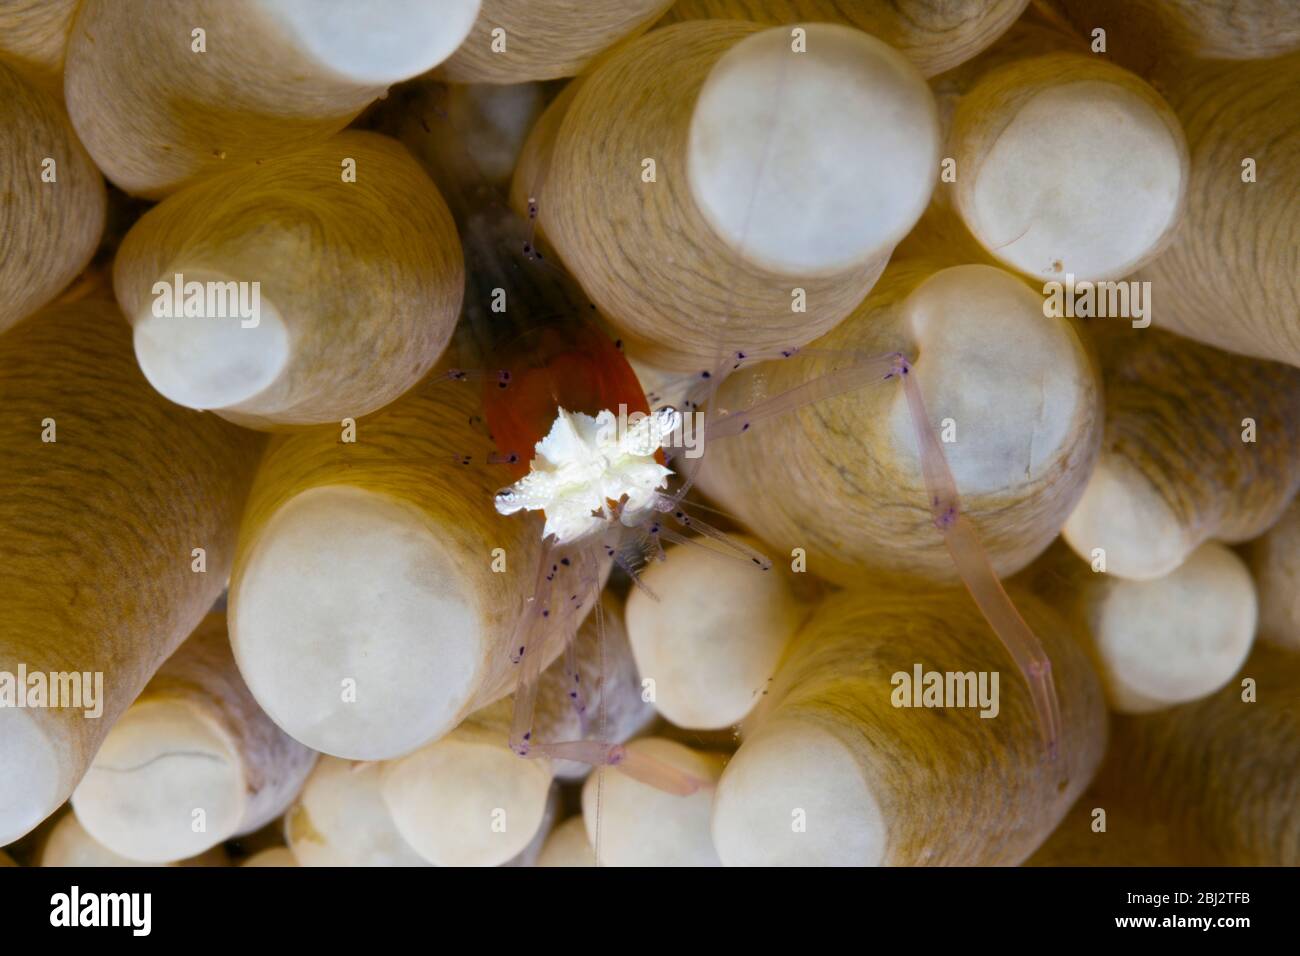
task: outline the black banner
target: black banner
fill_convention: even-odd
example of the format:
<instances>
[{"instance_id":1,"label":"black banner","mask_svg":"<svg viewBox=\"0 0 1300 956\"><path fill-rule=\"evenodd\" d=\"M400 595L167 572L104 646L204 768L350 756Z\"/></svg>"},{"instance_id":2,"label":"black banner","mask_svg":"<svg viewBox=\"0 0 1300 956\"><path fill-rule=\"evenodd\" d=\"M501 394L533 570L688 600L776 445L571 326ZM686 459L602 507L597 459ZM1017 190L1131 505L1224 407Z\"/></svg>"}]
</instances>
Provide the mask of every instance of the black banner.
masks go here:
<instances>
[{"instance_id":1,"label":"black banner","mask_svg":"<svg viewBox=\"0 0 1300 956\"><path fill-rule=\"evenodd\" d=\"M947 939L1027 941L1044 931L1057 943L1103 937L1180 945L1197 936L1229 947L1246 935L1262 931L1275 938L1293 924L1294 880L1287 871L1268 869L1013 869L753 871L572 870L563 872L511 868L479 871L270 869L266 868L50 869L0 869L0 905L6 943L18 943L30 937L95 936L129 944L143 939L208 945L223 937L259 947L270 941L341 943L353 938L375 943L375 932L425 934L433 921L444 925L427 941L434 946L491 925L494 945L504 942L500 931L568 931L648 939L681 927L695 944L713 926L733 946L738 934L799 934L807 941L876 933L928 943Z\"/></svg>"}]
</instances>

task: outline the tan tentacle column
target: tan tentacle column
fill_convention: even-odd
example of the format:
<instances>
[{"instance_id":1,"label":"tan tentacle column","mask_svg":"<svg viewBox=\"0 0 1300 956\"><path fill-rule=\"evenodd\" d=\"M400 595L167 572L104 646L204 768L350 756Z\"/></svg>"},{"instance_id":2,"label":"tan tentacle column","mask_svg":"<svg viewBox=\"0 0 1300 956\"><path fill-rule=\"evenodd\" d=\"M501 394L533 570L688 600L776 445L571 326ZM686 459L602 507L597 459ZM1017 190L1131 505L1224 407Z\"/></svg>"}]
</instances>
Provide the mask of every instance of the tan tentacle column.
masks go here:
<instances>
[{"instance_id":1,"label":"tan tentacle column","mask_svg":"<svg viewBox=\"0 0 1300 956\"><path fill-rule=\"evenodd\" d=\"M718 852L725 865L1005 865L1021 863L1054 829L1093 776L1105 748L1106 715L1099 681L1065 621L1028 593L1016 593L1015 601L1051 656L1065 732L1056 762L1044 760L1029 695L969 597L957 591L864 588L831 596L798 634L747 737L722 775L714 805L712 832ZM938 675L938 697L929 688L912 682L917 671Z\"/></svg>"},{"instance_id":2,"label":"tan tentacle column","mask_svg":"<svg viewBox=\"0 0 1300 956\"><path fill-rule=\"evenodd\" d=\"M273 444L252 492L230 590L230 637L242 673L258 702L283 729L313 749L351 759L386 759L400 756L450 731L468 715L509 693L518 674L509 661L510 634L534 585L542 540L537 522L497 515L492 499L507 478L504 467L487 463L492 444L473 424L482 415L479 391L475 384L442 381L425 385L376 414L344 427L322 426L283 436Z\"/></svg>"},{"instance_id":3,"label":"tan tentacle column","mask_svg":"<svg viewBox=\"0 0 1300 956\"><path fill-rule=\"evenodd\" d=\"M1295 499L1285 513L1267 533L1249 544L1246 551L1259 593L1261 639L1295 650L1300 650L1300 499Z\"/></svg>"},{"instance_id":4,"label":"tan tentacle column","mask_svg":"<svg viewBox=\"0 0 1300 956\"><path fill-rule=\"evenodd\" d=\"M766 24L798 24L802 22L833 22L846 24L876 36L906 55L926 77L942 73L973 57L994 42L1023 12L1029 0L960 0L938 4L929 0L862 0L847 3L830 0L677 0L664 19L665 24L690 19L730 18L748 20Z\"/></svg>"},{"instance_id":5,"label":"tan tentacle column","mask_svg":"<svg viewBox=\"0 0 1300 956\"><path fill-rule=\"evenodd\" d=\"M0 61L0 197L0 290L0 333L52 300L88 264L99 242L105 220L106 196L103 180L72 129L60 104L50 95L36 88L10 66Z\"/></svg>"},{"instance_id":6,"label":"tan tentacle column","mask_svg":"<svg viewBox=\"0 0 1300 956\"><path fill-rule=\"evenodd\" d=\"M1049 5L1091 42L1095 29L1105 30L1106 54L1132 69L1146 70L1189 60L1257 60L1283 55L1300 49L1300 10L1288 0L1048 0Z\"/></svg>"},{"instance_id":7,"label":"tan tentacle column","mask_svg":"<svg viewBox=\"0 0 1300 956\"><path fill-rule=\"evenodd\" d=\"M1151 280L1159 308L1155 321L1160 326L1225 350L1300 366L1300 215L1300 180L1295 167L1300 152L1300 120L1294 107L1294 90L1300 82L1300 53L1273 60L1242 63L1177 63L1155 75L1152 82L1170 102L1186 132L1192 156L1186 220L1163 255L1143 269L1140 277Z\"/></svg>"},{"instance_id":8,"label":"tan tentacle column","mask_svg":"<svg viewBox=\"0 0 1300 956\"><path fill-rule=\"evenodd\" d=\"M876 280L890 252L923 212L937 176L938 130L932 97L918 71L896 51L865 33L835 24L810 24L803 52L785 27L765 29L739 21L695 21L653 31L616 51L579 82L560 117L558 104L542 118L546 131L531 138L520 163L521 175L545 174L540 183L515 186L516 202L534 197L543 234L635 355L676 370L707 368L734 351L784 348L807 342L843 319Z\"/></svg>"},{"instance_id":9,"label":"tan tentacle column","mask_svg":"<svg viewBox=\"0 0 1300 956\"><path fill-rule=\"evenodd\" d=\"M72 791L112 727L164 661L193 630L223 590L234 556L236 530L263 439L228 423L181 408L159 397L140 374L131 351L129 329L111 301L91 299L47 309L0 337L0 447L6 449L5 479L0 485L0 672L71 673L97 700L79 706L0 707L0 845L19 837L56 809Z\"/></svg>"},{"instance_id":10,"label":"tan tentacle column","mask_svg":"<svg viewBox=\"0 0 1300 956\"><path fill-rule=\"evenodd\" d=\"M1093 867L1097 866L1138 867L1189 865L1184 861L1191 855L1190 848L1171 837L1167 826L1148 820L1117 803L1115 797L1094 786L1084 793L1048 839L1021 865L1035 867Z\"/></svg>"},{"instance_id":11,"label":"tan tentacle column","mask_svg":"<svg viewBox=\"0 0 1300 956\"><path fill-rule=\"evenodd\" d=\"M282 814L301 788L318 755L286 735L260 709L240 677L230 649L225 614L212 613L162 667L108 735L72 798L81 825L98 841L123 857L162 863L198 854L231 838L256 831Z\"/></svg>"},{"instance_id":12,"label":"tan tentacle column","mask_svg":"<svg viewBox=\"0 0 1300 956\"><path fill-rule=\"evenodd\" d=\"M603 50L646 30L672 4L673 0L588 0L577 5L569 0L482 0L481 10L465 40L438 69L435 75L449 82L461 84L486 83L509 84L574 76L584 71Z\"/></svg>"},{"instance_id":13,"label":"tan tentacle column","mask_svg":"<svg viewBox=\"0 0 1300 956\"><path fill-rule=\"evenodd\" d=\"M1169 574L1206 540L1241 543L1268 530L1278 519L1300 485L1300 370L1287 365L1237 356L1151 328L1134 328L1103 319L1097 335L1105 384L1106 420L1102 454L1081 499L1062 530L1067 543L1087 562L1096 561L1102 548L1107 573L1144 580ZM1151 294L1160 316L1169 311L1155 286Z\"/></svg>"},{"instance_id":14,"label":"tan tentacle column","mask_svg":"<svg viewBox=\"0 0 1300 956\"><path fill-rule=\"evenodd\" d=\"M1300 865L1300 819L1294 811L1300 799L1300 777L1295 771L1300 762L1300 655L1261 643L1233 682L1211 697L1155 714L1114 720L1111 750L1099 780L1141 818L1167 828L1173 840L1188 851L1185 865L1221 866Z\"/></svg>"},{"instance_id":15,"label":"tan tentacle column","mask_svg":"<svg viewBox=\"0 0 1300 956\"><path fill-rule=\"evenodd\" d=\"M0 57L56 98L62 99L62 77L65 53L70 31L79 0L8 0L0 6Z\"/></svg>"},{"instance_id":16,"label":"tan tentacle column","mask_svg":"<svg viewBox=\"0 0 1300 956\"><path fill-rule=\"evenodd\" d=\"M431 180L398 142L369 132L349 131L249 170L232 170L174 195L146 213L128 233L114 263L114 290L135 331L136 354L146 375L160 392L179 404L213 411L239 424L264 429L355 419L388 404L419 381L446 348L458 317L465 286L461 245L447 205Z\"/></svg>"},{"instance_id":17,"label":"tan tentacle column","mask_svg":"<svg viewBox=\"0 0 1300 956\"><path fill-rule=\"evenodd\" d=\"M472 28L480 0L398 0L377 4L321 4L308 0L182 0L159 4L120 3L115 0L83 0L78 11L67 50L65 85L68 107L80 136L109 179L131 194L159 199L189 182L232 167L246 167L295 150L338 131L393 83L424 73L451 54Z\"/></svg>"},{"instance_id":18,"label":"tan tentacle column","mask_svg":"<svg viewBox=\"0 0 1300 956\"><path fill-rule=\"evenodd\" d=\"M997 573L1006 575L1024 567L1048 546L1080 498L1096 458L1101 435L1101 390L1083 339L1070 321L1044 317L1042 297L1010 273L987 265L950 266L917 258L892 264L878 286L847 321L808 347L831 355L775 360L731 375L711 403L718 409L742 408L844 366L850 352L867 357L900 351L908 357L963 501ZM809 405L736 437L705 443L699 486L781 555L804 549L808 572L847 586L861 580L863 571L901 573L954 583L958 577L929 509L910 413L901 382L864 382L858 389Z\"/></svg>"}]
</instances>

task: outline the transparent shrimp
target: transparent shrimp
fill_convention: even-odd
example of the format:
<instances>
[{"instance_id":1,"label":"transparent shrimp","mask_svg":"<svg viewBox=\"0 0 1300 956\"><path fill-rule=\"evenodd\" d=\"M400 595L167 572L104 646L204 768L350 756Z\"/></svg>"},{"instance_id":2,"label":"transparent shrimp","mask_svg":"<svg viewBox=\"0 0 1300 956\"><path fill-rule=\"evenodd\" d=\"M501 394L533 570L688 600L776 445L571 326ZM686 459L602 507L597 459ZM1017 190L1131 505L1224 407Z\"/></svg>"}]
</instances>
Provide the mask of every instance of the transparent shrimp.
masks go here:
<instances>
[{"instance_id":1,"label":"transparent shrimp","mask_svg":"<svg viewBox=\"0 0 1300 956\"><path fill-rule=\"evenodd\" d=\"M517 479L526 474L559 409L614 412L618 405L644 413L665 408L657 395L645 396L621 353L621 345L598 329L596 308L540 248L536 192L529 198L527 220L513 216L500 196L484 205L478 188L459 215L472 283L465 310L484 368L447 370L438 381L452 385L477 384L483 391L488 432L494 448L485 458ZM532 590L517 617L510 648L511 665L518 669L509 746L522 757L574 760L602 770L608 766L668 793L687 795L711 784L606 739L604 697L593 689L597 713L589 715L572 654L574 637L586 613L596 614L601 646L605 638L599 595L610 562L643 589L638 569L647 561L665 559L664 543L704 547L722 557L747 562L759 573L772 569L772 561L704 521L687 498L707 455L696 458L666 443L657 457L671 473L669 481L655 491L646 507L631 510L626 499L600 501L601 527L574 541L547 538ZM913 365L904 354L869 355L792 347L783 350L731 352L689 378L680 412L703 415L703 448L717 440L740 439L753 428L806 406L874 384L897 383L906 396L931 515L965 587L1027 680L1048 760L1057 760L1062 727L1049 659L1002 587L966 514L944 452L930 425ZM719 386L733 372L756 364L816 357L831 359L832 370L744 408L722 408L717 400ZM541 670L556 658L576 682L567 692L590 732L579 740L535 740L533 722ZM501 318L485 313L490 291L506 287L512 303L525 303L534 348L502 348ZM599 812L595 853L599 860Z\"/></svg>"}]
</instances>

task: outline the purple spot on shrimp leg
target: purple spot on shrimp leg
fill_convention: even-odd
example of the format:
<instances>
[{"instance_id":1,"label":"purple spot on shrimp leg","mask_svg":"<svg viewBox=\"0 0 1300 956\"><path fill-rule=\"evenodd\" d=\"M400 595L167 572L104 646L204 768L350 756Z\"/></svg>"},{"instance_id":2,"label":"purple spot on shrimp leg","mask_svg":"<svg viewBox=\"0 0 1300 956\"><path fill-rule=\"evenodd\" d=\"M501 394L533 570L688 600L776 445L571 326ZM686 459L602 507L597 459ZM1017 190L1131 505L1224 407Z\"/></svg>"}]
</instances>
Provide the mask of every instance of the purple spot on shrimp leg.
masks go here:
<instances>
[{"instance_id":1,"label":"purple spot on shrimp leg","mask_svg":"<svg viewBox=\"0 0 1300 956\"><path fill-rule=\"evenodd\" d=\"M532 593L528 596L516 622L510 643L512 664L521 665L514 695L514 704L509 744L513 750L521 755L527 755L535 705L537 680L548 645L549 629L554 626L548 614L554 586L552 578L548 578L546 571L551 565L555 547L553 538L547 538L536 574Z\"/></svg>"},{"instance_id":2,"label":"purple spot on shrimp leg","mask_svg":"<svg viewBox=\"0 0 1300 956\"><path fill-rule=\"evenodd\" d=\"M516 753L526 757L535 746L527 735L531 732L542 670L574 638L580 618L581 604L567 599L585 581L598 581L598 552L590 547L572 556L568 564L561 563L560 554L551 538L539 563L535 593L526 604L516 629L518 636L511 644L515 647L524 646L528 651L519 657L512 656L512 662L520 664L518 681L514 691L514 705L509 743Z\"/></svg>"},{"instance_id":3,"label":"purple spot on shrimp leg","mask_svg":"<svg viewBox=\"0 0 1300 956\"><path fill-rule=\"evenodd\" d=\"M744 544L725 532L712 526L687 510L687 506L673 500L670 496L661 495L661 504L672 503L671 516L684 528L695 532L699 537L688 537L665 527L662 520L653 519L648 527L655 527L654 537L678 544L698 547L723 557L741 560L763 571L772 570L772 562L766 555ZM717 543L718 547L703 545L701 538Z\"/></svg>"},{"instance_id":4,"label":"purple spot on shrimp leg","mask_svg":"<svg viewBox=\"0 0 1300 956\"><path fill-rule=\"evenodd\" d=\"M564 653L564 670L567 680L567 693L572 706L581 721L585 718L587 707L586 700L581 688L581 675L579 670L575 640L570 640L566 645Z\"/></svg>"}]
</instances>

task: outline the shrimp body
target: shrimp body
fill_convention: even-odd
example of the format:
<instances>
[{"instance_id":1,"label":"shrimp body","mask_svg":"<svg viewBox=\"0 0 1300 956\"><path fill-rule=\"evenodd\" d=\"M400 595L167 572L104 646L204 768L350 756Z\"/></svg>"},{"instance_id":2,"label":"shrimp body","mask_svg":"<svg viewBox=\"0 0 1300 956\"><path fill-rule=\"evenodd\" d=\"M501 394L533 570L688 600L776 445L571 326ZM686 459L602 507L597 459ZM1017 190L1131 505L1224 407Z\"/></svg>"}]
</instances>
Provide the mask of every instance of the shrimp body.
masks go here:
<instances>
[{"instance_id":1,"label":"shrimp body","mask_svg":"<svg viewBox=\"0 0 1300 956\"><path fill-rule=\"evenodd\" d=\"M526 457L550 432L561 408L594 417L607 410L617 413L620 407L645 415L651 410L636 375L615 343L590 323L575 317L527 331L509 344L498 358L502 375L495 381L484 381L483 404L486 419L500 454L521 456L512 469L518 478L528 471Z\"/></svg>"},{"instance_id":2,"label":"shrimp body","mask_svg":"<svg viewBox=\"0 0 1300 956\"><path fill-rule=\"evenodd\" d=\"M518 477L513 486L498 493L495 506L503 515L523 510L541 510L546 516L544 535L553 535L559 544L569 544L600 532L603 523L617 516L629 525L652 510L658 490L666 487L671 471L665 466L661 446L680 421L674 409L666 409L651 417L644 392L621 352L597 328L571 321L537 329L521 337L510 355L510 368L502 369L484 388L485 416L500 449L500 456ZM529 465L517 449L536 450Z\"/></svg>"},{"instance_id":3,"label":"shrimp body","mask_svg":"<svg viewBox=\"0 0 1300 956\"><path fill-rule=\"evenodd\" d=\"M611 563L621 566L633 579L649 547L646 530L675 499L664 491L672 474L662 447L680 417L674 408L661 408L653 414L641 383L619 347L589 316L595 310L571 278L536 250L529 226L498 202L464 217L461 228L472 291L466 296L464 328L466 352L478 355L482 371L450 370L444 378L454 382L481 379L483 419L496 450L490 458L513 483L497 493L493 506L503 514L540 510L545 518L543 554L536 568L533 588L518 614L510 644L510 661L518 670L509 745L520 757L564 759L613 767L669 792L689 793L702 784L647 758L631 759L618 742L604 740L603 706L589 709L572 650L577 630L588 613L596 615L598 634L603 630L599 597ZM542 668L562 655L570 700L582 720L583 741L538 741L532 732ZM499 311L489 303L508 303Z\"/></svg>"}]
</instances>

